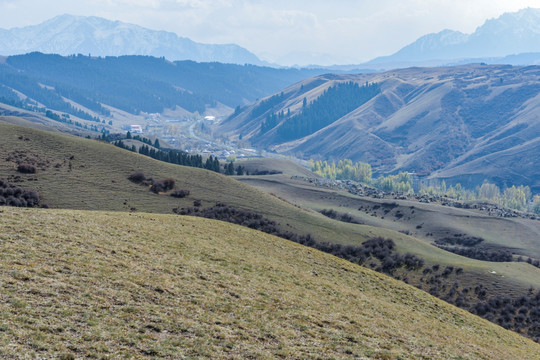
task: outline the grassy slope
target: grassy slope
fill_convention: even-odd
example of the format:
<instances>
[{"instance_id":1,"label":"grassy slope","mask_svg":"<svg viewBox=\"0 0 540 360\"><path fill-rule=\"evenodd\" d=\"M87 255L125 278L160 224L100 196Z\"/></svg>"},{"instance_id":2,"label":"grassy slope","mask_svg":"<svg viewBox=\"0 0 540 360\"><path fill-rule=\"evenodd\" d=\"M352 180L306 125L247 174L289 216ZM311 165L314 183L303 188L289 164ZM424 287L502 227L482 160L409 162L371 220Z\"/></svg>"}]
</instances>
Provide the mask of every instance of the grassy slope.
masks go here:
<instances>
[{"instance_id":1,"label":"grassy slope","mask_svg":"<svg viewBox=\"0 0 540 360\"><path fill-rule=\"evenodd\" d=\"M234 164L241 165L244 167L251 173L257 171L279 171L290 176L318 177L315 173L292 161L283 159L263 158L256 158L252 159L238 160Z\"/></svg>"},{"instance_id":2,"label":"grassy slope","mask_svg":"<svg viewBox=\"0 0 540 360\"><path fill-rule=\"evenodd\" d=\"M0 357L27 358L50 355L56 357L165 358L196 357L229 358L320 358L435 359L538 359L540 345L453 307L405 284L320 252L287 241L233 225L205 219L156 214L3 208L0 214L0 295Z\"/></svg>"},{"instance_id":3,"label":"grassy slope","mask_svg":"<svg viewBox=\"0 0 540 360\"><path fill-rule=\"evenodd\" d=\"M86 130L50 119L39 113L35 113L0 103L0 109L4 109L16 113L18 116L0 116L0 122L10 123L16 125L25 126L41 130L50 131L61 132L69 134L74 134L80 136L96 136L100 134ZM96 122L86 121L73 116L71 119L87 125L96 125Z\"/></svg>"},{"instance_id":4,"label":"grassy slope","mask_svg":"<svg viewBox=\"0 0 540 360\"><path fill-rule=\"evenodd\" d=\"M333 209L342 213L348 213L366 225L360 226L373 234L393 238L401 251L414 253L432 263L462 267L489 283L504 283L512 289L516 284L522 290L532 286L540 289L540 270L526 263L497 263L475 260L453 254L430 245L436 238L455 233L464 233L485 238L488 244L510 246L523 255L539 256L540 246L537 235L540 230L540 223L532 220L514 219L502 219L491 217L472 211L414 202L361 198L345 192L313 187L304 182L291 180L284 176L274 175L240 179L246 183L289 200L304 207L316 210ZM385 216L380 208L377 217L372 216L373 206L385 202L395 202L400 206ZM400 220L391 215L400 210L405 216ZM367 212L357 210L361 206L372 209ZM413 236L407 236L396 231L407 231ZM419 224L423 224L421 229L415 228ZM427 233L434 234L426 237Z\"/></svg>"},{"instance_id":5,"label":"grassy slope","mask_svg":"<svg viewBox=\"0 0 540 360\"><path fill-rule=\"evenodd\" d=\"M280 223L285 230L301 233L311 232L319 239L345 241L350 238L365 240L368 235L365 231L352 226L344 227L314 212L302 210L252 187L243 184L231 178L201 169L179 166L158 161L98 141L38 131L33 129L0 123L0 178L11 179L15 176L20 176L24 181L21 186L35 189L42 194L44 201L57 208L96 210L129 211L133 208L139 211L162 213L171 213L173 208L180 206L192 206L194 198L202 200L203 206L211 206L218 202L255 211ZM145 187L131 183L127 177L139 169L158 180L170 177L175 178L178 189L188 189L192 192L189 197L179 200L166 195L155 195ZM43 161L49 161L49 166L44 170L39 170L37 175L22 175L16 172L16 163L6 161L7 154L17 150L22 150L32 157L38 157ZM19 135L30 140L19 140Z\"/></svg>"},{"instance_id":6,"label":"grassy slope","mask_svg":"<svg viewBox=\"0 0 540 360\"><path fill-rule=\"evenodd\" d=\"M279 222L285 230L301 233L312 233L316 239L349 244L359 243L370 237L377 236L389 237L395 240L400 250L412 252L423 257L430 263L437 263L468 267L491 283L505 281L524 289L532 286L540 288L539 270L526 264L489 263L472 260L440 250L422 240L396 232L397 228L385 229L377 226L387 226L388 224L357 225L344 223L329 219L313 211L303 210L277 198L227 177L203 170L164 163L97 141L44 132L22 127L0 124L0 153L5 155L0 157L0 179L19 175L23 180L38 179L21 183L24 187L36 189L44 196L44 200L55 207L76 209L126 211L135 208L139 211L161 213L170 213L176 206L191 206L194 199L201 199L204 206L214 205L217 201L258 212ZM166 195L155 195L144 187L130 182L126 178L135 170L141 170L157 179L172 177L177 180L177 187L191 189L191 195L187 198L179 200ZM16 172L14 163L5 161L6 155L15 150L26 150L31 156L38 155L43 160L48 160L50 164L46 170L40 170L37 175L21 175ZM311 199L315 204L305 203L300 205L316 209L337 196L330 193L317 194ZM270 191L286 199L292 200L299 192L297 187L283 192L277 188ZM288 177L282 176L280 182L280 188ZM30 141L19 140L21 135ZM74 160L68 160L73 154ZM261 180L266 177L254 177ZM60 164L59 169L54 166Z\"/></svg>"}]
</instances>

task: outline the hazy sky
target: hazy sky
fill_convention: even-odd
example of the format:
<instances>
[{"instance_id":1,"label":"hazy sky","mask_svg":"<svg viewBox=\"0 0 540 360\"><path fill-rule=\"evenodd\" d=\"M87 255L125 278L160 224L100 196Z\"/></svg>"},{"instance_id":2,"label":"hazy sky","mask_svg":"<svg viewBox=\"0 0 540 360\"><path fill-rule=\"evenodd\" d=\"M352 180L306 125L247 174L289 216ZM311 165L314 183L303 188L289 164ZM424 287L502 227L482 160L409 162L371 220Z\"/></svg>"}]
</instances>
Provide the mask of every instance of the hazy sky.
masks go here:
<instances>
[{"instance_id":1,"label":"hazy sky","mask_svg":"<svg viewBox=\"0 0 540 360\"><path fill-rule=\"evenodd\" d=\"M305 58L308 62L309 56L300 53L313 53L317 63L360 63L378 56L390 54L427 33L440 31L446 28L471 33L487 19L496 17L505 12L518 10L527 7L540 7L540 0L309 0L73 0L0 0L0 27L5 29L36 24L60 14L91 15L132 23L158 30L167 30L199 42L210 43L236 43L246 48L265 60L278 61L283 64L290 63L288 54L297 52L295 59Z\"/></svg>"}]
</instances>

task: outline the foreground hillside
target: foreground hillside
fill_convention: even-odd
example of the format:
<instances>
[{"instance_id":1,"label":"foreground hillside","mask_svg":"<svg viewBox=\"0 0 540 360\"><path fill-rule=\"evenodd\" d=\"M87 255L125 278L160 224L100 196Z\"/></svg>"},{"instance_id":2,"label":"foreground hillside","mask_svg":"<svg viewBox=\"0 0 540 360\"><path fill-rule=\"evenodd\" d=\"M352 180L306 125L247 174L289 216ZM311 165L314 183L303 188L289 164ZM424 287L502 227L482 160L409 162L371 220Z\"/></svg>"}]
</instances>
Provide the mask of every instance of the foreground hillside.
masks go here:
<instances>
[{"instance_id":1,"label":"foreground hillside","mask_svg":"<svg viewBox=\"0 0 540 360\"><path fill-rule=\"evenodd\" d=\"M540 189L537 161L540 129L536 114L540 108L538 78L540 68L535 66L527 67L469 65L454 67L426 68L410 68L375 74L343 75L323 75L302 81L271 97L263 99L238 112L220 125L219 131L230 136L238 136L257 144L263 144L273 150L306 158L338 160L346 158L371 163L376 173L407 171L421 175L458 181L470 187L489 179L501 186L512 184L527 184L535 191Z\"/></svg>"},{"instance_id":2,"label":"foreground hillside","mask_svg":"<svg viewBox=\"0 0 540 360\"><path fill-rule=\"evenodd\" d=\"M508 228L503 220L493 219L489 228L504 229L500 237L495 230L486 235L478 234L469 213L451 217L444 208L426 205L425 209L412 209L410 204L399 205L387 215L382 209L376 210L377 204L364 203L357 197L343 197L330 190L322 193L315 189L289 184L287 172L299 172L298 166L282 161L244 161L245 166L265 171L284 171L273 189L261 186L265 190L276 195L271 195L228 177L201 169L168 164L97 141L44 132L28 128L0 123L0 178L20 189L28 189L26 202L35 200L34 189L41 194L41 204L55 208L108 211L143 212L170 214L174 212L212 217L241 224L302 241L310 234L319 244L317 248L346 258L350 248L342 246L363 247L366 240L376 237L391 239L395 244L395 251L379 253L390 259L367 260L362 264L378 269L377 264L388 266L385 271L450 302L466 305L466 309L478 313L476 308L499 297L517 302L522 295L530 297L529 288L540 288L539 269L526 263L492 262L469 259L436 247L426 233L431 232L438 237L457 233L485 237L487 245L510 246L519 254L537 257L533 225L528 232L521 234L524 224ZM515 312L509 320L500 312L507 311L499 306L488 308L496 312L494 316L483 314L488 318L534 339L538 338L536 302L532 297L524 314ZM149 184L139 184L129 180L130 175L141 172L159 182L170 178L174 180L174 189L152 192ZM342 222L322 215L319 211L325 207L341 212L346 211L359 220L360 224ZM425 266L415 269L403 268L402 258L408 252L420 257ZM0 189L0 204L23 202L9 199L14 190ZM259 186L256 178L270 185L272 176L237 177ZM17 170L19 163L37 167L35 174L22 174ZM450 219L453 226L435 229ZM380 212L376 217L367 215L368 206L374 212ZM185 197L172 197L177 192L187 194ZM366 214L355 210L364 205ZM507 239L515 239L513 246L507 243ZM325 246L322 242L330 242L333 246ZM19 198L26 196L19 191ZM353 256L352 261L361 261Z\"/></svg>"},{"instance_id":3,"label":"foreground hillside","mask_svg":"<svg viewBox=\"0 0 540 360\"><path fill-rule=\"evenodd\" d=\"M277 198L227 177L207 170L164 163L102 142L47 132L3 123L0 116L0 178L17 184L21 187L38 191L42 197L42 202L54 208L120 211L140 211L172 214L173 209L192 206L195 200L199 200L203 207L210 207L219 202L238 208L253 211L278 222L283 230L301 234L312 232L321 240L332 241L359 241L371 236L367 230L344 226L319 214L303 210ZM156 180L174 179L176 190L189 190L191 194L183 199L170 196L172 191L155 195L148 187L131 182L128 176L139 171ZM37 174L22 174L17 171L18 162L34 164L37 168Z\"/></svg>"},{"instance_id":4,"label":"foreground hillside","mask_svg":"<svg viewBox=\"0 0 540 360\"><path fill-rule=\"evenodd\" d=\"M352 358L405 359L420 358L443 359L534 359L540 351L537 344L469 314L399 282L320 252L251 230L216 221L167 215L3 208L0 217L0 240L3 250L0 255L1 318L0 356L12 358L53 356L60 358L143 358L211 357L216 358Z\"/></svg>"}]
</instances>

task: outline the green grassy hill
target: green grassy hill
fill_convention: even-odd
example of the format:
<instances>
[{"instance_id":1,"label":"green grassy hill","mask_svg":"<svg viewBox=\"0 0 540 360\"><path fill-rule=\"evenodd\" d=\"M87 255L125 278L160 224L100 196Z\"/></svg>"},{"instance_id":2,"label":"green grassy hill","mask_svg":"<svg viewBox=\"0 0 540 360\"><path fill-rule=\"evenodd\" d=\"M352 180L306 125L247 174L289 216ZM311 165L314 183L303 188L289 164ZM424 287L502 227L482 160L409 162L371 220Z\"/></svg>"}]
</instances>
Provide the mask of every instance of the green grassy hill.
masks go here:
<instances>
[{"instance_id":1,"label":"green grassy hill","mask_svg":"<svg viewBox=\"0 0 540 360\"><path fill-rule=\"evenodd\" d=\"M405 284L331 256L281 239L229 224L205 219L156 214L3 208L0 214L0 288L0 357L18 359L42 357L63 359L84 358L312 358L440 359L536 359L540 351L538 344L451 306Z\"/></svg>"}]
</instances>

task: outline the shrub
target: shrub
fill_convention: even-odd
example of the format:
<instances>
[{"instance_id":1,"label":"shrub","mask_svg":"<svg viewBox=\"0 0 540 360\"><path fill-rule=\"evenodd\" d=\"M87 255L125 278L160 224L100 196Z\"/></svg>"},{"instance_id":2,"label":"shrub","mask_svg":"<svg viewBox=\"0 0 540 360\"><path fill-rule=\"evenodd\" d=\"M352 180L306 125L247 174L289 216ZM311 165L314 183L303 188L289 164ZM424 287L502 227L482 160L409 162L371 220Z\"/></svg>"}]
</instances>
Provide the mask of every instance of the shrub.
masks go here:
<instances>
[{"instance_id":1,"label":"shrub","mask_svg":"<svg viewBox=\"0 0 540 360\"><path fill-rule=\"evenodd\" d=\"M339 213L334 210L330 209L324 209L320 211L320 213L330 218L340 221L350 223L358 223L352 216L346 213Z\"/></svg>"},{"instance_id":2,"label":"shrub","mask_svg":"<svg viewBox=\"0 0 540 360\"><path fill-rule=\"evenodd\" d=\"M21 200L12 196L9 196L6 202L8 206L19 207L23 206L22 205Z\"/></svg>"},{"instance_id":3,"label":"shrub","mask_svg":"<svg viewBox=\"0 0 540 360\"><path fill-rule=\"evenodd\" d=\"M133 182L136 183L141 183L147 179L145 174L141 171L138 171L131 174L128 179Z\"/></svg>"},{"instance_id":4,"label":"shrub","mask_svg":"<svg viewBox=\"0 0 540 360\"><path fill-rule=\"evenodd\" d=\"M165 185L163 182L164 181L154 181L150 188L151 191L157 194L166 190Z\"/></svg>"},{"instance_id":5,"label":"shrub","mask_svg":"<svg viewBox=\"0 0 540 360\"><path fill-rule=\"evenodd\" d=\"M190 194L190 190L184 189L180 189L182 190L176 190L172 193L171 194L172 197L179 198L183 198L189 195Z\"/></svg>"},{"instance_id":6,"label":"shrub","mask_svg":"<svg viewBox=\"0 0 540 360\"><path fill-rule=\"evenodd\" d=\"M165 191L171 190L174 188L175 184L175 180L171 178L166 178L166 179L161 181L163 184L163 188L164 186Z\"/></svg>"},{"instance_id":7,"label":"shrub","mask_svg":"<svg viewBox=\"0 0 540 360\"><path fill-rule=\"evenodd\" d=\"M26 200L27 204L28 207L32 207L38 205L40 200L40 196L39 195L36 191L32 190L28 190L30 191L25 192L23 196L24 199Z\"/></svg>"},{"instance_id":8,"label":"shrub","mask_svg":"<svg viewBox=\"0 0 540 360\"><path fill-rule=\"evenodd\" d=\"M26 174L35 174L37 171L36 167L34 165L25 163L22 163L18 165L17 170L18 172Z\"/></svg>"},{"instance_id":9,"label":"shrub","mask_svg":"<svg viewBox=\"0 0 540 360\"><path fill-rule=\"evenodd\" d=\"M508 251L503 249L493 250L488 249L480 247L451 246L434 244L438 247L444 250L463 256L470 258L484 261L499 262L511 262L513 258L512 254Z\"/></svg>"},{"instance_id":10,"label":"shrub","mask_svg":"<svg viewBox=\"0 0 540 360\"><path fill-rule=\"evenodd\" d=\"M9 183L4 180L0 180L0 206L28 207L33 207L39 205L40 198L40 194L33 190L26 190Z\"/></svg>"}]
</instances>

